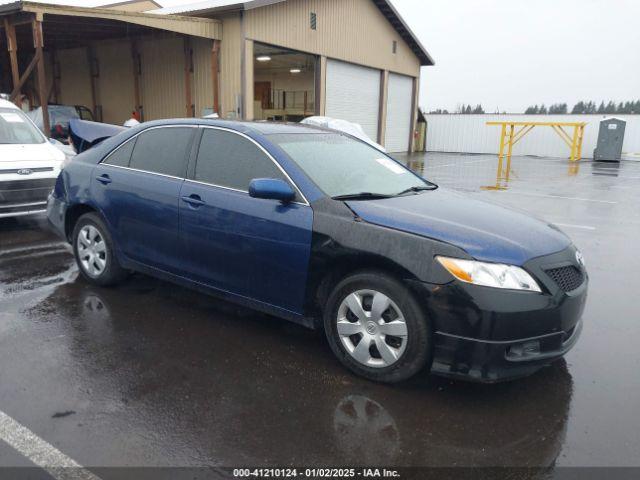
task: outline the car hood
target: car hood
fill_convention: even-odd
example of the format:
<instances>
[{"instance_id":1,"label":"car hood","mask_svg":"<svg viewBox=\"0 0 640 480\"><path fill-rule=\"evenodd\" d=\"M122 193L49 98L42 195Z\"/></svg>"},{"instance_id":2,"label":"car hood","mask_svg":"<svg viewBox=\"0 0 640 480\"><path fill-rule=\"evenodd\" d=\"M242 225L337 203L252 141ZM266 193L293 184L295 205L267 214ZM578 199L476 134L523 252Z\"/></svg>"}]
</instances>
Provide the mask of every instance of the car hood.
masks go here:
<instances>
[{"instance_id":1,"label":"car hood","mask_svg":"<svg viewBox=\"0 0 640 480\"><path fill-rule=\"evenodd\" d=\"M386 199L361 201L347 201L347 205L364 220L370 223L434 239L452 244L464 250L477 260L517 265L521 265L533 258L561 251L571 244L570 239L556 227L531 215L459 194L446 189L439 188L437 190Z\"/></svg>"},{"instance_id":2,"label":"car hood","mask_svg":"<svg viewBox=\"0 0 640 480\"><path fill-rule=\"evenodd\" d=\"M65 159L64 153L49 143L49 141L41 144L0 144L0 165L4 168L31 168L41 166L59 166L61 162Z\"/></svg>"}]
</instances>

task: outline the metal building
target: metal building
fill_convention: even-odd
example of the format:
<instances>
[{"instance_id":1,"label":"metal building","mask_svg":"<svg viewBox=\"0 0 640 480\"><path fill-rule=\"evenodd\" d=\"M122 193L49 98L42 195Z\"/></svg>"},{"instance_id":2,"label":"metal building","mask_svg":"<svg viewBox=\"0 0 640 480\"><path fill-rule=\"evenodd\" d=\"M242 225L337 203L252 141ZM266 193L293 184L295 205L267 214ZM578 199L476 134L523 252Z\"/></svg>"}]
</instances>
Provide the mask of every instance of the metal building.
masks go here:
<instances>
[{"instance_id":1,"label":"metal building","mask_svg":"<svg viewBox=\"0 0 640 480\"><path fill-rule=\"evenodd\" d=\"M433 60L388 0L205 0L192 5L161 9L151 0L135 0L98 8L61 7L22 1L0 6L1 28L5 30L0 39L9 55L0 55L0 91L17 95L26 94L32 107L39 104L41 93L49 102L88 106L99 120L121 124L135 110L145 120L185 116L198 116L215 111L225 118L260 119L296 121L311 115L333 116L360 123L369 136L394 152L412 149L417 112L418 89L421 66L433 65ZM28 79L33 70L43 70L43 78ZM42 46L34 48L32 39L42 38Z\"/></svg>"}]
</instances>

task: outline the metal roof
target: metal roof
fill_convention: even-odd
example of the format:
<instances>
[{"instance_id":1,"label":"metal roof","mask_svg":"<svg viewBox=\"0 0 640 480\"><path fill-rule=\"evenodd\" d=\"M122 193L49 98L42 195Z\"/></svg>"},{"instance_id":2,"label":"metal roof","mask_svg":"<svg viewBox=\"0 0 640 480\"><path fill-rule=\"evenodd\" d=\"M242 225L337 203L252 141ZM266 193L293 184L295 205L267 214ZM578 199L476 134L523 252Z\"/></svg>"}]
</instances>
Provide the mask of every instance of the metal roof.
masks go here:
<instances>
[{"instance_id":1,"label":"metal roof","mask_svg":"<svg viewBox=\"0 0 640 480\"><path fill-rule=\"evenodd\" d=\"M230 0L204 0L199 2L149 11L148 13L168 15L180 14L197 15L203 15L221 13L227 13L231 11L239 11L252 9L283 2L284 0L250 0L246 1ZM405 41L420 60L422 66L427 66L435 65L435 61L406 23L392 4L390 0L372 0L382 13Z\"/></svg>"},{"instance_id":2,"label":"metal roof","mask_svg":"<svg viewBox=\"0 0 640 480\"><path fill-rule=\"evenodd\" d=\"M31 13L41 17L46 16L71 17L90 19L98 19L149 28L164 30L199 37L218 39L222 39L222 26L220 21L212 19L178 16L165 17L151 14L119 10L110 8L93 8L66 6L25 1L16 1L16 2L0 5L0 16L23 13ZM67 30L72 32L74 27L67 25ZM101 29L96 29L95 33L99 33ZM45 17L45 26L47 22Z\"/></svg>"}]
</instances>

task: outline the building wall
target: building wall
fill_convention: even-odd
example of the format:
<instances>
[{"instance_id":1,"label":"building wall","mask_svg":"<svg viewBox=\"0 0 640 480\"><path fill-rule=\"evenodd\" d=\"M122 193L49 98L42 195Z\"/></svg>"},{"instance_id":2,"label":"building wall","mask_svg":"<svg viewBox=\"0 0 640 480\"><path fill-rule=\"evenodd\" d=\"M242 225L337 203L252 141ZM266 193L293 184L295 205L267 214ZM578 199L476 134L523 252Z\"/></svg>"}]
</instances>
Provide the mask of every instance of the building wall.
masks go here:
<instances>
[{"instance_id":1,"label":"building wall","mask_svg":"<svg viewBox=\"0 0 640 480\"><path fill-rule=\"evenodd\" d=\"M325 56L416 77L420 75L420 61L372 1L363 0L295 0L249 10L244 13L246 38L261 42ZM310 30L310 12L317 14L317 30ZM392 46L393 40L397 41L397 53L393 55Z\"/></svg>"},{"instance_id":2,"label":"building wall","mask_svg":"<svg viewBox=\"0 0 640 480\"><path fill-rule=\"evenodd\" d=\"M131 54L131 44L127 39L109 42L102 42L95 47L95 53L99 63L100 75L97 83L104 122L121 125L130 118L135 106L133 70L133 60Z\"/></svg>"},{"instance_id":3,"label":"building wall","mask_svg":"<svg viewBox=\"0 0 640 480\"><path fill-rule=\"evenodd\" d=\"M139 51L141 55L142 71L140 82L141 96L145 121L186 116L185 82L184 73L184 40L180 37L161 38L149 37L139 42Z\"/></svg>"},{"instance_id":4,"label":"building wall","mask_svg":"<svg viewBox=\"0 0 640 480\"><path fill-rule=\"evenodd\" d=\"M243 47L242 30L241 20L238 14L221 17L223 33L221 44L220 59L220 112L222 117L233 118L239 114L235 111L236 107L236 100L242 93L241 69L242 57L241 51Z\"/></svg>"},{"instance_id":5,"label":"building wall","mask_svg":"<svg viewBox=\"0 0 640 480\"><path fill-rule=\"evenodd\" d=\"M597 141L599 122L604 116L599 115L459 115L440 115L432 114L426 115L427 125L427 151L498 154L501 126L488 126L485 122L510 120L517 121L528 121L587 122L582 152L583 158L592 158ZM531 155L564 158L568 158L570 154L569 148L551 127L537 126L514 146L513 155ZM615 115L627 121L623 149L623 156L629 158L640 158L640 115ZM573 129L565 126L566 133L573 134Z\"/></svg>"},{"instance_id":6,"label":"building wall","mask_svg":"<svg viewBox=\"0 0 640 480\"><path fill-rule=\"evenodd\" d=\"M200 38L192 38L191 42L193 53L193 62L194 66L193 79L193 101L195 105L195 113L196 117L202 116L205 109L212 110L214 101L213 94L213 89L212 70L211 66L212 58L213 40Z\"/></svg>"},{"instance_id":7,"label":"building wall","mask_svg":"<svg viewBox=\"0 0 640 480\"><path fill-rule=\"evenodd\" d=\"M60 84L61 95L59 101L64 104L75 105L83 105L92 110L92 100L89 65L86 48L76 48L72 49L59 50L58 54L61 75Z\"/></svg>"}]
</instances>

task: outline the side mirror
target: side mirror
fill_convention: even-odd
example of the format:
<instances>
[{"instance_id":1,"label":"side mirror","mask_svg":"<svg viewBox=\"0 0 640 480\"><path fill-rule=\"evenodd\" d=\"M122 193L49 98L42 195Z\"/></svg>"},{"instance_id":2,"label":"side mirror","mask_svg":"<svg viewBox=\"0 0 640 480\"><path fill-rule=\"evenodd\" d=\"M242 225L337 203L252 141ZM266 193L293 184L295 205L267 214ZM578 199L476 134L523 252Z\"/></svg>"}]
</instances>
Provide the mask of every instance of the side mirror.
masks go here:
<instances>
[{"instance_id":1,"label":"side mirror","mask_svg":"<svg viewBox=\"0 0 640 480\"><path fill-rule=\"evenodd\" d=\"M296 194L292 187L286 182L280 179L275 179L263 178L261 179L254 179L250 182L249 189L249 193L251 197L257 198L278 200L286 203L294 200Z\"/></svg>"}]
</instances>

